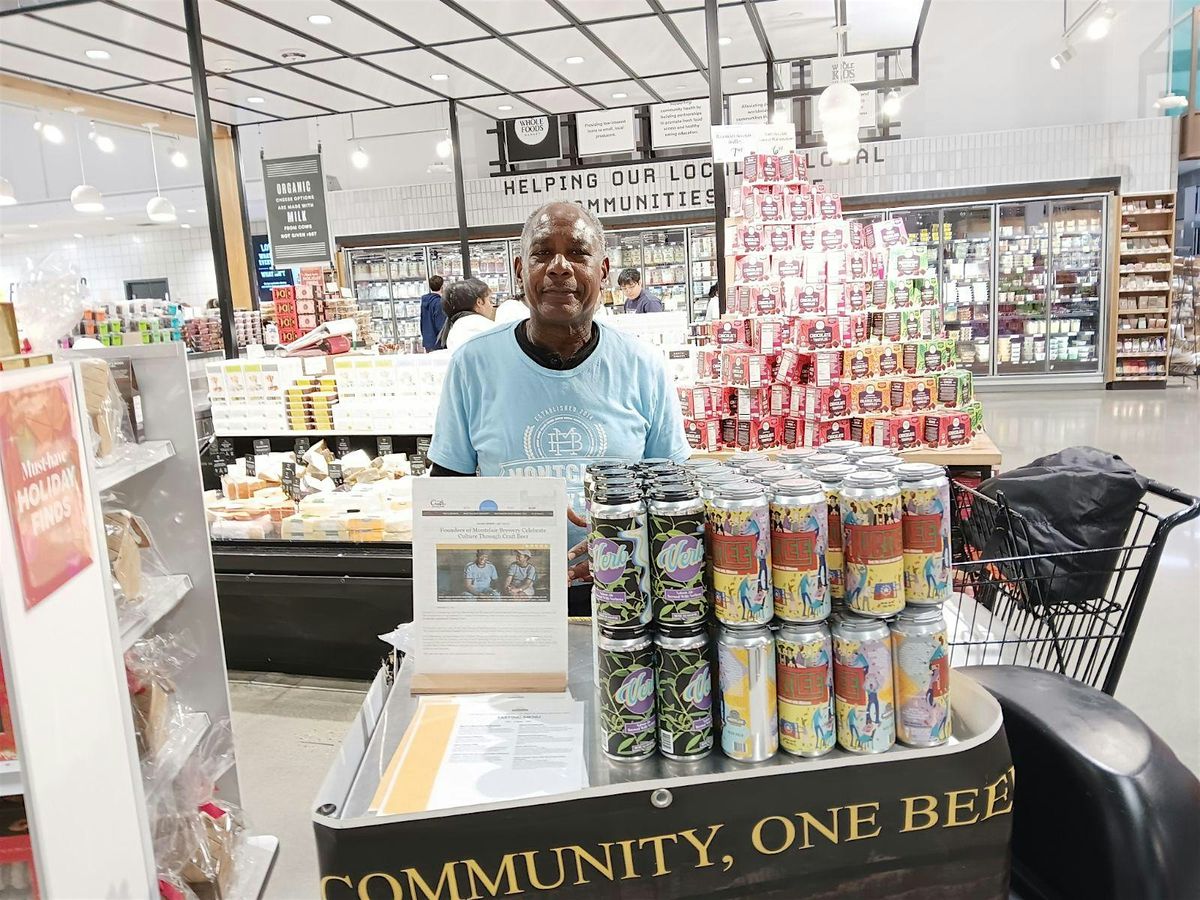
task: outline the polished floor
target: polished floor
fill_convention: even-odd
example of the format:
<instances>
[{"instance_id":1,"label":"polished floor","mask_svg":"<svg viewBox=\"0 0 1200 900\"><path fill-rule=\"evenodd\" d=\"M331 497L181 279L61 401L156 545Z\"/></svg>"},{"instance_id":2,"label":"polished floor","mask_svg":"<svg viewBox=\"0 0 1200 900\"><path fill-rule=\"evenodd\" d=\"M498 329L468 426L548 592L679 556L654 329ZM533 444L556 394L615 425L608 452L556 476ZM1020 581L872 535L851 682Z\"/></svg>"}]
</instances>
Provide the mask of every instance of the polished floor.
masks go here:
<instances>
[{"instance_id":1,"label":"polished floor","mask_svg":"<svg viewBox=\"0 0 1200 900\"><path fill-rule=\"evenodd\" d=\"M282 849L265 896L274 900L308 900L316 896L316 861L310 805L341 738L361 702L365 685L281 676L234 675L230 676L242 798L256 830L279 836ZM1110 392L1095 390L984 394L988 430L1003 454L1006 469L1071 445L1090 445L1119 454L1146 476L1200 496L1200 392L1177 384L1165 391ZM1155 730L1191 769L1200 773L1200 579L1200 521L1178 528L1167 545L1117 695Z\"/></svg>"}]
</instances>

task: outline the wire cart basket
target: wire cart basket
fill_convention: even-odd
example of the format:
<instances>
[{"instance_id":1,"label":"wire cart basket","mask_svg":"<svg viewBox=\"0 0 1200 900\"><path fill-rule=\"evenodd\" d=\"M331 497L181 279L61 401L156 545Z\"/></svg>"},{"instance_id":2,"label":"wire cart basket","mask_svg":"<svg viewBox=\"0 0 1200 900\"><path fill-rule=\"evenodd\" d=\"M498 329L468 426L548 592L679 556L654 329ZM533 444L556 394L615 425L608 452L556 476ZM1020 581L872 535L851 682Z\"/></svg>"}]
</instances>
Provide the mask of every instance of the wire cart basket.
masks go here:
<instances>
[{"instance_id":1,"label":"wire cart basket","mask_svg":"<svg viewBox=\"0 0 1200 900\"><path fill-rule=\"evenodd\" d=\"M1009 506L1001 492L994 500L958 482L952 482L952 540L955 597L944 606L952 643L951 665L1021 665L1053 670L1114 695L1168 536L1175 527L1200 515L1200 499L1151 480L1146 493L1183 505L1183 509L1166 516L1152 511L1144 498L1138 506L1122 546L1046 554L1030 554L1030 521ZM1073 588L1085 582L1103 587L1073 593Z\"/></svg>"}]
</instances>

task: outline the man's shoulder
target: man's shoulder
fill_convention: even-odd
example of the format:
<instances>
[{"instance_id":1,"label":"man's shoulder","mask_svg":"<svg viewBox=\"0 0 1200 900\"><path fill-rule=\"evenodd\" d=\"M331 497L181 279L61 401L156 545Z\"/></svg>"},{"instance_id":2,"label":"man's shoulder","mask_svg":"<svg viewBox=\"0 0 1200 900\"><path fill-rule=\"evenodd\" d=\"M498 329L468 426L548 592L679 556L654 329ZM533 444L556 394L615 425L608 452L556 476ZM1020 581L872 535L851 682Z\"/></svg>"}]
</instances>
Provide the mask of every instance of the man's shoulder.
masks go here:
<instances>
[{"instance_id":1,"label":"man's shoulder","mask_svg":"<svg viewBox=\"0 0 1200 900\"><path fill-rule=\"evenodd\" d=\"M616 353L618 361L624 363L634 358L638 363L649 365L657 369L664 365L661 354L657 349L645 341L625 332L619 328L595 322L593 326L601 328L601 348L608 347L607 352Z\"/></svg>"},{"instance_id":2,"label":"man's shoulder","mask_svg":"<svg viewBox=\"0 0 1200 900\"><path fill-rule=\"evenodd\" d=\"M470 336L458 347L453 356L452 365L469 365L473 367L490 364L508 365L508 360L504 353L519 350L513 333L519 322L510 322L491 327Z\"/></svg>"}]
</instances>

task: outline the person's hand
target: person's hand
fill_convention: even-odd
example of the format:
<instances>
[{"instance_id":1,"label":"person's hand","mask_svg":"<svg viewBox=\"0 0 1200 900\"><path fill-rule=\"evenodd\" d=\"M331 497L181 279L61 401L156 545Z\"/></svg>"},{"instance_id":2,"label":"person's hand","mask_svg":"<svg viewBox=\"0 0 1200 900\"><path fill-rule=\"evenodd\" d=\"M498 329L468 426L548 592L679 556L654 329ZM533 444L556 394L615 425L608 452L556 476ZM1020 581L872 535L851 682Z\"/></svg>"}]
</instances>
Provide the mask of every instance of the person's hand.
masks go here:
<instances>
[{"instance_id":1,"label":"person's hand","mask_svg":"<svg viewBox=\"0 0 1200 900\"><path fill-rule=\"evenodd\" d=\"M569 549L568 554L568 586L575 581L591 581L590 559L588 555L588 542L586 538ZM585 528L589 527L588 521L568 506L567 511L568 520L577 526ZM574 564L569 561L582 557L580 561Z\"/></svg>"}]
</instances>

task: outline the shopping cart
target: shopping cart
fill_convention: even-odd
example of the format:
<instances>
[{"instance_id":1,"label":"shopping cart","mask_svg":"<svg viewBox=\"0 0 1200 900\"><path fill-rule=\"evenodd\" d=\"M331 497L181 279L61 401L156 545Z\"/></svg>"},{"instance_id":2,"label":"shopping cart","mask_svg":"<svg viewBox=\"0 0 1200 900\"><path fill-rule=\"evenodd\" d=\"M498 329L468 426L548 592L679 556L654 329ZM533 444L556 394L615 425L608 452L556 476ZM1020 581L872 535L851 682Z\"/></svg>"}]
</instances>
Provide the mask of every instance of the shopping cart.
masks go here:
<instances>
[{"instance_id":1,"label":"shopping cart","mask_svg":"<svg viewBox=\"0 0 1200 900\"><path fill-rule=\"evenodd\" d=\"M1142 499L1121 546L1051 554L1030 554L1032 522L1010 507L1001 492L994 500L961 483L952 482L952 541L955 595L945 608L952 648L951 665L1019 665L1053 670L1114 695L1169 534L1174 528L1200 515L1200 499L1151 480L1146 493L1186 507L1166 516L1155 512ZM1075 599L1070 590L1082 580L1104 586Z\"/></svg>"}]
</instances>

